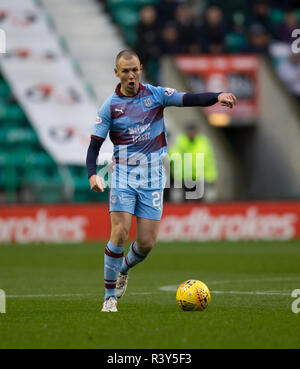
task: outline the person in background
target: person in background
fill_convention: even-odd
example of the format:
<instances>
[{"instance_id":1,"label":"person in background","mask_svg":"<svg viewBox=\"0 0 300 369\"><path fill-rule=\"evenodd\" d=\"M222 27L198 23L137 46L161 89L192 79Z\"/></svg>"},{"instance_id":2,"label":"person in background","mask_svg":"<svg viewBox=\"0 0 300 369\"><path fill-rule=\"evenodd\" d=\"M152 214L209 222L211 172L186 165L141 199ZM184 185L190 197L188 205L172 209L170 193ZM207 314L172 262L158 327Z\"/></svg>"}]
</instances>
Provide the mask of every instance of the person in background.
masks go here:
<instances>
[{"instance_id":1,"label":"person in background","mask_svg":"<svg viewBox=\"0 0 300 369\"><path fill-rule=\"evenodd\" d=\"M299 54L291 53L288 58L282 60L279 64L277 68L277 72L279 77L285 85L286 87L298 100L300 103L300 58Z\"/></svg>"},{"instance_id":2,"label":"person in background","mask_svg":"<svg viewBox=\"0 0 300 369\"><path fill-rule=\"evenodd\" d=\"M160 41L159 28L157 20L157 12L154 6L149 5L142 8L140 12L140 20L137 27L137 42L134 48L139 51L139 54L145 68L147 78L153 81L153 82L157 82L158 75L158 59L160 55Z\"/></svg>"},{"instance_id":3,"label":"person in background","mask_svg":"<svg viewBox=\"0 0 300 369\"><path fill-rule=\"evenodd\" d=\"M254 24L249 28L248 40L247 44L242 48L241 52L248 53L255 53L268 56L269 54L270 35L269 35L264 27L260 24Z\"/></svg>"},{"instance_id":4,"label":"person in background","mask_svg":"<svg viewBox=\"0 0 300 369\"><path fill-rule=\"evenodd\" d=\"M158 18L158 22L160 26L160 27L164 27L167 23L174 20L174 13L177 6L181 4L185 3L185 0L161 0L156 3L156 7Z\"/></svg>"},{"instance_id":5,"label":"person in background","mask_svg":"<svg viewBox=\"0 0 300 369\"><path fill-rule=\"evenodd\" d=\"M277 27L272 20L270 16L270 12L271 8L270 5L270 1L266 0L256 0L252 2L251 3L252 7L252 11L248 17L248 21L247 23L248 27L250 27L254 24L258 24L260 25L265 29L267 34L272 38L276 38L277 36L278 30L277 32Z\"/></svg>"},{"instance_id":6,"label":"person in background","mask_svg":"<svg viewBox=\"0 0 300 369\"><path fill-rule=\"evenodd\" d=\"M191 13L191 9L187 4L183 4L176 7L174 14L175 16L175 23L178 31L180 44L183 46L183 52L188 53L200 53L200 46L197 39L197 35L198 31Z\"/></svg>"},{"instance_id":7,"label":"person in background","mask_svg":"<svg viewBox=\"0 0 300 369\"><path fill-rule=\"evenodd\" d=\"M179 135L176 139L174 145L170 148L168 152L170 160L174 163L170 168L172 178L175 181L180 181L189 186L184 186L183 190L191 190L189 184L190 178L184 178L184 167L187 166L192 169L186 168L187 173L192 173L192 181L202 180L201 173L197 172L196 167L196 154L200 153L204 154L204 179L205 185L204 200L212 200L215 196L215 186L218 176L217 166L213 148L208 138L203 134L199 132L199 125L191 121L186 127L185 132ZM184 192L175 190L174 194L179 192L181 193L175 200L184 201ZM192 153L192 160L184 159L184 153ZM177 156L177 160L181 160L182 165L176 165L176 155L172 154L180 154L180 157ZM171 199L172 201L172 195L170 195Z\"/></svg>"},{"instance_id":8,"label":"person in background","mask_svg":"<svg viewBox=\"0 0 300 369\"><path fill-rule=\"evenodd\" d=\"M294 38L292 38L292 34L293 30L298 29L300 29L300 23L297 18L296 13L292 10L290 10L285 13L285 16L284 21L279 28L278 35L279 40L290 44L294 41Z\"/></svg>"},{"instance_id":9,"label":"person in background","mask_svg":"<svg viewBox=\"0 0 300 369\"><path fill-rule=\"evenodd\" d=\"M164 55L173 55L183 53L184 47L183 49L183 45L180 44L179 39L179 35L175 22L171 22L166 24L162 31L161 36L161 54Z\"/></svg>"},{"instance_id":10,"label":"person in background","mask_svg":"<svg viewBox=\"0 0 300 369\"><path fill-rule=\"evenodd\" d=\"M206 9L203 23L200 27L199 33L200 37L199 41L202 46L203 52L215 54L223 53L225 50L225 37L226 33L225 26L223 20L223 15L222 11L219 7L215 6L211 6Z\"/></svg>"}]
</instances>

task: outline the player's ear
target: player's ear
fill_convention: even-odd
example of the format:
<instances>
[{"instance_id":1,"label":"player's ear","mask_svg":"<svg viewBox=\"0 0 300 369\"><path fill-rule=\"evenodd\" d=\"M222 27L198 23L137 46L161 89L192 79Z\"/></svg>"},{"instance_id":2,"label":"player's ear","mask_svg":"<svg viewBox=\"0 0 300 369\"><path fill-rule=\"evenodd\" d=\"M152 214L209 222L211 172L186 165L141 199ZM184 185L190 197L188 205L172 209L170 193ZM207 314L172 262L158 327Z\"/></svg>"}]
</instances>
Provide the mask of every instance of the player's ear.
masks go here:
<instances>
[{"instance_id":1,"label":"player's ear","mask_svg":"<svg viewBox=\"0 0 300 369\"><path fill-rule=\"evenodd\" d=\"M114 69L114 71L116 76L119 77L118 70L116 66Z\"/></svg>"},{"instance_id":2,"label":"player's ear","mask_svg":"<svg viewBox=\"0 0 300 369\"><path fill-rule=\"evenodd\" d=\"M140 69L141 73L143 69L143 65L141 64L140 64Z\"/></svg>"}]
</instances>

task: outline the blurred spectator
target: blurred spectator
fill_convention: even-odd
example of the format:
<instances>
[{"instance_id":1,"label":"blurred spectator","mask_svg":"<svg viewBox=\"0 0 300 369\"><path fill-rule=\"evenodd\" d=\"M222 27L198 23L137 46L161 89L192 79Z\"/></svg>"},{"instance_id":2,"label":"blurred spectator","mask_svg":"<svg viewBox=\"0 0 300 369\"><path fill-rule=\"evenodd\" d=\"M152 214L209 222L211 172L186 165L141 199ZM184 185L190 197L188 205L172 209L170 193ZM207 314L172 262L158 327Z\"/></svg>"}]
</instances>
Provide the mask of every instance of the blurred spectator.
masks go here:
<instances>
[{"instance_id":1,"label":"blurred spectator","mask_svg":"<svg viewBox=\"0 0 300 369\"><path fill-rule=\"evenodd\" d=\"M252 7L252 11L248 18L248 25L250 26L254 24L258 24L262 26L263 26L266 31L272 38L276 38L277 34L277 28L274 23L270 17L270 9L271 11L270 5L268 0L254 0L253 3Z\"/></svg>"},{"instance_id":2,"label":"blurred spectator","mask_svg":"<svg viewBox=\"0 0 300 369\"><path fill-rule=\"evenodd\" d=\"M241 13L236 13L232 18L232 25L231 30L227 33L226 38L226 45L229 52L241 52L245 47L247 43L246 29L245 24L245 18L243 14Z\"/></svg>"},{"instance_id":3,"label":"blurred spectator","mask_svg":"<svg viewBox=\"0 0 300 369\"><path fill-rule=\"evenodd\" d=\"M191 8L184 4L181 5L177 6L174 13L175 17L175 21L177 29L179 36L179 41L182 46L183 44L183 52L190 53L200 53L200 46L197 41L197 28L194 22L191 12Z\"/></svg>"},{"instance_id":4,"label":"blurred spectator","mask_svg":"<svg viewBox=\"0 0 300 369\"><path fill-rule=\"evenodd\" d=\"M161 53L164 55L172 55L182 53L184 49L182 44L180 44L178 31L175 23L167 23L163 29L162 31L161 38Z\"/></svg>"},{"instance_id":5,"label":"blurred spectator","mask_svg":"<svg viewBox=\"0 0 300 369\"><path fill-rule=\"evenodd\" d=\"M174 160L174 166L171 165L171 174L174 180L181 182L182 180L185 185L183 189L186 190L191 190L190 185L191 181L199 181L204 179L205 184L205 200L212 200L215 194L215 185L218 175L216 162L212 146L208 138L204 135L200 133L198 125L193 122L187 125L185 133L180 134L177 138L173 146L169 150L170 159ZM200 153L204 154L204 178L202 176L202 172L196 169L196 153ZM181 160L182 165L176 164L176 155L172 156L174 154L179 154L178 160ZM192 155L192 159L184 158L184 154L191 153Z\"/></svg>"},{"instance_id":6,"label":"blurred spectator","mask_svg":"<svg viewBox=\"0 0 300 369\"><path fill-rule=\"evenodd\" d=\"M286 86L287 89L300 101L300 54L291 53L289 57L281 61L278 66L277 70L279 77Z\"/></svg>"},{"instance_id":7,"label":"blurred spectator","mask_svg":"<svg viewBox=\"0 0 300 369\"><path fill-rule=\"evenodd\" d=\"M200 42L202 46L204 52L216 54L221 53L225 51L225 39L226 33L225 26L223 22L223 14L220 8L216 6L212 6L207 8L205 12L205 18L203 23L200 29Z\"/></svg>"},{"instance_id":8,"label":"blurred spectator","mask_svg":"<svg viewBox=\"0 0 300 369\"><path fill-rule=\"evenodd\" d=\"M250 14L250 11L249 11L252 7L251 3L250 5L250 0L231 0L227 1L221 0L210 0L209 3L211 6L213 5L217 6L222 10L224 22L226 23L226 27L230 27L231 28L234 22L234 18L237 16Z\"/></svg>"},{"instance_id":9,"label":"blurred spectator","mask_svg":"<svg viewBox=\"0 0 300 369\"><path fill-rule=\"evenodd\" d=\"M278 9L290 10L293 9L295 10L298 6L299 9L299 0L284 0L284 2L281 0L271 0L271 6Z\"/></svg>"},{"instance_id":10,"label":"blurred spectator","mask_svg":"<svg viewBox=\"0 0 300 369\"><path fill-rule=\"evenodd\" d=\"M291 43L292 43L294 39L291 36L293 30L296 29L300 29L300 23L297 18L296 14L294 11L290 10L291 11L286 12L284 21L282 25L280 26L278 34L280 40L284 42Z\"/></svg>"},{"instance_id":11,"label":"blurred spectator","mask_svg":"<svg viewBox=\"0 0 300 369\"><path fill-rule=\"evenodd\" d=\"M167 23L174 20L174 12L178 5L182 4L186 2L186 0L161 0L157 2L156 7L160 26L164 26Z\"/></svg>"},{"instance_id":12,"label":"blurred spectator","mask_svg":"<svg viewBox=\"0 0 300 369\"><path fill-rule=\"evenodd\" d=\"M266 30L262 25L258 24L253 24L250 28L248 38L248 43L241 51L248 53L255 53L265 55L269 55L269 47L270 37Z\"/></svg>"},{"instance_id":13,"label":"blurred spectator","mask_svg":"<svg viewBox=\"0 0 300 369\"><path fill-rule=\"evenodd\" d=\"M147 77L157 83L158 59L160 55L160 39L159 35L156 8L150 5L142 8L140 12L140 20L137 27L137 42L135 47L140 57L142 62L146 69L148 75Z\"/></svg>"}]
</instances>

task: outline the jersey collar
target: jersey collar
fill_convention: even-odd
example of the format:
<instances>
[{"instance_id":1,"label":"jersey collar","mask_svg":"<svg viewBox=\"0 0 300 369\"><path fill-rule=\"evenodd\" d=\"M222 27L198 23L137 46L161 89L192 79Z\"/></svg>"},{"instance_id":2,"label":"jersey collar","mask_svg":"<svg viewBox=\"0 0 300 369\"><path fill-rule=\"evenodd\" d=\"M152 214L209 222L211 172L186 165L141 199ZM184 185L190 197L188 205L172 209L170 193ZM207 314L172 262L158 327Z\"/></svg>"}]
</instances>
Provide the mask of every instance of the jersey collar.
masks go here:
<instances>
[{"instance_id":1,"label":"jersey collar","mask_svg":"<svg viewBox=\"0 0 300 369\"><path fill-rule=\"evenodd\" d=\"M136 94L132 96L127 96L122 93L120 89L121 87L121 83L117 83L119 84L116 87L115 92L118 96L123 97L127 97L129 98L137 96L141 90L145 89L145 88L140 82L139 84L139 88Z\"/></svg>"}]
</instances>

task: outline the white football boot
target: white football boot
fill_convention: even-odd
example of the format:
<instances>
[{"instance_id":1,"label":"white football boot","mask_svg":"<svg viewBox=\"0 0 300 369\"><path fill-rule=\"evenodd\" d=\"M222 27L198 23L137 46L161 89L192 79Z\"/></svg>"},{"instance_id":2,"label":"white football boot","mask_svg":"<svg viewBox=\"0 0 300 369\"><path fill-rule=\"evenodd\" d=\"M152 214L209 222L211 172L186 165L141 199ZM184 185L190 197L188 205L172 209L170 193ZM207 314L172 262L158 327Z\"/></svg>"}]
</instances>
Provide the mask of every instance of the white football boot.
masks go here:
<instances>
[{"instance_id":1,"label":"white football boot","mask_svg":"<svg viewBox=\"0 0 300 369\"><path fill-rule=\"evenodd\" d=\"M111 296L106 300L104 301L103 306L101 312L117 312L117 299L116 301L115 297Z\"/></svg>"},{"instance_id":2,"label":"white football boot","mask_svg":"<svg viewBox=\"0 0 300 369\"><path fill-rule=\"evenodd\" d=\"M125 293L127 287L128 281L128 275L121 273L119 273L118 276L116 284L116 292L117 298L121 298Z\"/></svg>"}]
</instances>

